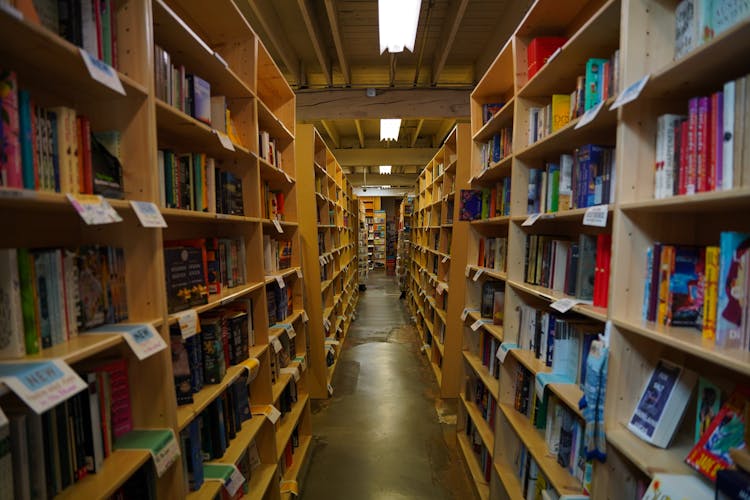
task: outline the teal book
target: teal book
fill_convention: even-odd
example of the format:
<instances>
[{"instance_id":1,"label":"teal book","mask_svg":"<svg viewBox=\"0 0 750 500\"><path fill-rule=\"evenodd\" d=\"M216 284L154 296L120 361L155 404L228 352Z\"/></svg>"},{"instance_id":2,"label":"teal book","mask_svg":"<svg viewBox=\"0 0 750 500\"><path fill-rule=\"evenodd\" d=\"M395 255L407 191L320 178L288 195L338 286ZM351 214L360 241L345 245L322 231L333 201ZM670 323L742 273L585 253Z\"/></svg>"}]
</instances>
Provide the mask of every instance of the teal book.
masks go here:
<instances>
[{"instance_id":1,"label":"teal book","mask_svg":"<svg viewBox=\"0 0 750 500\"><path fill-rule=\"evenodd\" d=\"M30 100L30 93L26 90L19 90L18 94L19 102L19 119L20 131L21 159L23 186L26 189L36 189L33 149L34 133L32 125L32 108Z\"/></svg>"},{"instance_id":2,"label":"teal book","mask_svg":"<svg viewBox=\"0 0 750 500\"><path fill-rule=\"evenodd\" d=\"M697 443L705 432L709 429L711 422L719 412L721 407L721 390L707 379L699 377L697 397L695 431L694 442Z\"/></svg>"},{"instance_id":3,"label":"teal book","mask_svg":"<svg viewBox=\"0 0 750 500\"><path fill-rule=\"evenodd\" d=\"M592 58L587 61L586 66L585 80L584 99L584 108L586 112L597 105L602 100L602 90L603 68L604 63L608 62L608 59Z\"/></svg>"}]
</instances>

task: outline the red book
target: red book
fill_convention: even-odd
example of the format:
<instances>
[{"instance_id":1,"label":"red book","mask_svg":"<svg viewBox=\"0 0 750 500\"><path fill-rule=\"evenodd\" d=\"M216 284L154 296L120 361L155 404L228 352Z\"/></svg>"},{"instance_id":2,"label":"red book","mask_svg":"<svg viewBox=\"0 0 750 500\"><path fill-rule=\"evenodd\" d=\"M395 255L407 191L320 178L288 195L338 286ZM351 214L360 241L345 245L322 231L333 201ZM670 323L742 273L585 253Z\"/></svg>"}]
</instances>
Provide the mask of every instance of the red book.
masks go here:
<instances>
[{"instance_id":1,"label":"red book","mask_svg":"<svg viewBox=\"0 0 750 500\"><path fill-rule=\"evenodd\" d=\"M601 235L597 235L596 248L595 260L594 277L593 302L593 306L600 306L601 272L601 264L603 253L602 244L602 240Z\"/></svg>"},{"instance_id":2,"label":"red book","mask_svg":"<svg viewBox=\"0 0 750 500\"><path fill-rule=\"evenodd\" d=\"M723 147L723 143L715 140L717 136L717 131L721 125L717 121L719 117L719 110L721 105L720 98L721 92L715 92L710 99L710 114L708 134L709 148L708 152L707 187L707 191L714 191L717 187L718 169L722 167L718 163L717 149Z\"/></svg>"},{"instance_id":3,"label":"red book","mask_svg":"<svg viewBox=\"0 0 750 500\"><path fill-rule=\"evenodd\" d=\"M496 213L497 209L496 199L497 197L497 189L496 187L491 189L489 215L490 218L497 216L498 214Z\"/></svg>"},{"instance_id":4,"label":"red book","mask_svg":"<svg viewBox=\"0 0 750 500\"><path fill-rule=\"evenodd\" d=\"M483 237L479 239L479 247L478 254L477 265L481 267L484 267L484 258L485 238Z\"/></svg>"},{"instance_id":5,"label":"red book","mask_svg":"<svg viewBox=\"0 0 750 500\"><path fill-rule=\"evenodd\" d=\"M604 237L604 255L602 261L602 292L601 307L608 308L608 291L610 272L611 252L612 238L611 234L606 234Z\"/></svg>"},{"instance_id":6,"label":"red book","mask_svg":"<svg viewBox=\"0 0 750 500\"><path fill-rule=\"evenodd\" d=\"M711 132L710 127L710 97L700 97L698 104L698 115L696 137L696 167L697 177L696 192L704 192L708 190L709 153Z\"/></svg>"},{"instance_id":7,"label":"red book","mask_svg":"<svg viewBox=\"0 0 750 500\"><path fill-rule=\"evenodd\" d=\"M698 104L699 98L691 98L689 102L688 127L686 183L686 190L685 194L693 194L698 191L696 189L697 181L697 140L698 118Z\"/></svg>"},{"instance_id":8,"label":"red book","mask_svg":"<svg viewBox=\"0 0 750 500\"><path fill-rule=\"evenodd\" d=\"M679 189L677 194L682 195L687 194L687 181L688 159L689 126L688 120L683 120L680 125L680 141L679 164Z\"/></svg>"}]
</instances>

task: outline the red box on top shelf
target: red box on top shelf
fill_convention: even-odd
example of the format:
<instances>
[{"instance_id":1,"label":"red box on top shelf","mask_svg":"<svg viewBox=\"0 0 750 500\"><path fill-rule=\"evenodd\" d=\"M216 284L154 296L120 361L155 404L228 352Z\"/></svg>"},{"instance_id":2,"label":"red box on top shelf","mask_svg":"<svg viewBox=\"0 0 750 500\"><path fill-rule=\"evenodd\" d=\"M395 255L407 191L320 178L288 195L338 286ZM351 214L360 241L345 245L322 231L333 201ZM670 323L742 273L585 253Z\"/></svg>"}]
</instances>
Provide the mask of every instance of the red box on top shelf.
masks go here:
<instances>
[{"instance_id":1,"label":"red box on top shelf","mask_svg":"<svg viewBox=\"0 0 750 500\"><path fill-rule=\"evenodd\" d=\"M544 66L549 58L558 48L563 46L568 39L564 37L537 37L532 40L527 49L528 75L529 80Z\"/></svg>"}]
</instances>

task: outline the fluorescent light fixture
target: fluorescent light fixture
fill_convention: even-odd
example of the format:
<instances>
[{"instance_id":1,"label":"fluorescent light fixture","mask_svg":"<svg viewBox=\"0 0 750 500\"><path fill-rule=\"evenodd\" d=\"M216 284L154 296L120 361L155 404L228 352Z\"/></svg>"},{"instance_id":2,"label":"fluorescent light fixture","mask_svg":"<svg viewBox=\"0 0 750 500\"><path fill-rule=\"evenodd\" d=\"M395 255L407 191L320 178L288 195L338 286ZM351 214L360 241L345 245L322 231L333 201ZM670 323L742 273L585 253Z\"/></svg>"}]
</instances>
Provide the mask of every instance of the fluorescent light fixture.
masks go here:
<instances>
[{"instance_id":1,"label":"fluorescent light fixture","mask_svg":"<svg viewBox=\"0 0 750 500\"><path fill-rule=\"evenodd\" d=\"M401 123L401 119L380 119L380 140L398 140L399 132Z\"/></svg>"},{"instance_id":2,"label":"fluorescent light fixture","mask_svg":"<svg viewBox=\"0 0 750 500\"><path fill-rule=\"evenodd\" d=\"M379 166L379 174L384 175L390 175L391 173L392 166L388 165L383 165Z\"/></svg>"},{"instance_id":3,"label":"fluorescent light fixture","mask_svg":"<svg viewBox=\"0 0 750 500\"><path fill-rule=\"evenodd\" d=\"M389 185L382 185L380 186L379 187L379 188L384 189L389 189L393 186Z\"/></svg>"},{"instance_id":4,"label":"fluorescent light fixture","mask_svg":"<svg viewBox=\"0 0 750 500\"><path fill-rule=\"evenodd\" d=\"M380 53L382 54L386 49L391 53L403 52L405 48L413 53L419 19L421 0L378 0Z\"/></svg>"}]
</instances>

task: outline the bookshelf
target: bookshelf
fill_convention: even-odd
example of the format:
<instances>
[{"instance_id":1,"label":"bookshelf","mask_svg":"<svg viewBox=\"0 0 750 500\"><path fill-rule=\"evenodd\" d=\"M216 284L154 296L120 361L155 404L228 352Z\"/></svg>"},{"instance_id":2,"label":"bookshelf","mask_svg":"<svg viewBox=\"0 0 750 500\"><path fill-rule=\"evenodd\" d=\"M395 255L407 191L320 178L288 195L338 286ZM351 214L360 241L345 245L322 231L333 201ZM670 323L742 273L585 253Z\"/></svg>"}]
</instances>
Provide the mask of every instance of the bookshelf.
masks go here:
<instances>
[{"instance_id":1,"label":"bookshelf","mask_svg":"<svg viewBox=\"0 0 750 500\"><path fill-rule=\"evenodd\" d=\"M409 291L410 278L409 271L411 264L411 244L413 207L414 198L414 194L407 194L402 198L399 210L398 241L398 253L396 265L396 272L399 282L399 289L404 294Z\"/></svg>"},{"instance_id":2,"label":"bookshelf","mask_svg":"<svg viewBox=\"0 0 750 500\"><path fill-rule=\"evenodd\" d=\"M459 124L448 136L442 146L420 174L415 189L411 227L410 259L408 276L409 288L408 300L425 353L436 376L442 398L457 398L461 381L459 375L461 359L460 315L463 308L464 284L457 276L462 276L466 255L465 247L462 243L468 235L468 224L458 220L458 208L455 203L456 197L462 188L466 187L470 160L468 124Z\"/></svg>"},{"instance_id":3,"label":"bookshelf","mask_svg":"<svg viewBox=\"0 0 750 500\"><path fill-rule=\"evenodd\" d=\"M117 73L126 93L122 95L90 78L78 48L56 33L4 6L0 11L4 67L16 71L19 87L28 91L39 106L69 106L89 118L92 132L118 130L124 200L110 199L110 204L124 221L103 226L85 226L63 193L0 187L3 248L73 247L97 244L123 248L125 258L128 322L151 324L167 344L165 349L139 362L119 334L95 335L83 333L27 357L25 361L62 360L81 373L106 360L119 357L126 360L133 425L137 429L169 429L178 437L204 412L222 400L241 377L248 378L249 404L255 414L231 436L222 455L209 462L243 466L250 449L257 449L259 462L244 490L246 498L278 498L281 481L295 481L308 456L311 439L309 360L300 235L295 147L295 97L275 63L232 0L206 3L190 0L126 0L118 3L112 27L116 34ZM243 278L208 297L204 304L191 306L201 320L243 303L252 329L243 333L250 342L246 359L229 367L217 384L204 384L188 404L177 404L169 330L178 324L178 315L169 309L166 286L165 241L222 238L238 243L235 265ZM162 93L158 74L164 62L155 60L156 46L170 55L171 64L210 83L212 96L222 96L232 119L233 129L197 120L180 99ZM146 451L117 450L105 459L101 470L61 490L60 498L106 497L114 493L152 459ZM203 164L203 185L195 178L190 192L192 208L172 206L165 180L164 150ZM206 481L198 491L189 492L185 467L188 454L184 455L154 482L158 498L213 498L219 491L218 482ZM231 211L217 202L202 204L195 190L212 185L206 172L231 172L238 192ZM148 201L157 206L168 225L164 228L142 228L129 201ZM268 304L281 283L290 308L282 319L270 317ZM275 424L260 413L272 405L283 413ZM266 131L273 146L273 157L265 154L260 136ZM12 398L4 386L0 403L6 410ZM279 247L292 251L283 260L275 259ZM225 146L219 138L223 135L232 136ZM284 206L270 207L271 198Z\"/></svg>"},{"instance_id":4,"label":"bookshelf","mask_svg":"<svg viewBox=\"0 0 750 500\"><path fill-rule=\"evenodd\" d=\"M359 205L340 166L316 129L310 125L299 123L297 127L296 144L298 166L302 167L299 173L300 228L302 239L306 288L306 302L310 321L308 325L310 346L311 397L318 399L327 398L333 390L332 381L341 348L351 325L358 297L358 243Z\"/></svg>"},{"instance_id":5,"label":"bookshelf","mask_svg":"<svg viewBox=\"0 0 750 500\"><path fill-rule=\"evenodd\" d=\"M670 445L662 450L646 443L627 429L627 423L659 358L665 358L698 374L719 387L726 398L738 384L748 384L748 352L714 345L695 328L660 325L643 319L646 249L658 242L677 245L718 245L722 231L748 232L747 211L746 157L735 163L735 183L728 189L660 197L656 176L658 117L666 113L687 114L689 99L719 91L727 81L746 76L750 68L737 54L748 49L748 19L740 19L728 28L675 61L675 2L621 0L536 1L471 94L472 164L465 178L473 190L506 190L497 213L481 214L469 225L466 274L459 278L466 286L462 374L467 386L462 389L458 428L460 448L480 498L525 498L521 463L533 457L538 473L558 495L581 493L585 488L592 498L637 498L657 472L699 475L683 461L694 444L695 403L690 403ZM603 332L610 325L610 349L604 421L608 459L582 471L561 466L548 443L550 408L562 408L573 422L584 423L578 403L583 393L577 381L550 382L543 390L546 410L534 406L534 381L553 371L527 344L528 315L587 325L587 334ZM576 303L566 314L553 311L549 306L560 299L576 297L552 277L544 283L528 271L538 257L528 247L581 243L583 234L602 242L611 237L611 254L602 261L611 271L604 282L604 301ZM537 171L553 172L547 166L591 143L612 148L614 182L608 196L604 187L596 201L576 199L569 205L555 207L552 199L533 200L529 190ZM548 129L536 119L538 111L553 102L552 94L571 95L591 58L601 58L613 64L609 77L613 88L597 98L605 104L590 121L578 112ZM536 37L565 37L564 44L530 77L528 49ZM482 288L486 282L499 282L503 292L501 325L481 317ZM623 89L647 75L651 76L639 98L612 112L608 109ZM603 226L588 226L584 219L590 205L603 205L608 218ZM501 241L501 265L486 260L489 238ZM747 131L735 133L735 140L747 143ZM537 138L530 135L537 127L546 129ZM518 393L532 381L528 397ZM529 399L527 407L519 408L519 397ZM494 356L497 351L505 355L502 362ZM547 420L536 417L545 410Z\"/></svg>"},{"instance_id":6,"label":"bookshelf","mask_svg":"<svg viewBox=\"0 0 750 500\"><path fill-rule=\"evenodd\" d=\"M358 284L360 291L366 290L367 280L370 268L370 249L368 244L369 234L367 218L365 214L364 205L355 197L358 215L358 226L357 237L358 245L357 249L358 259Z\"/></svg>"},{"instance_id":7,"label":"bookshelf","mask_svg":"<svg viewBox=\"0 0 750 500\"><path fill-rule=\"evenodd\" d=\"M386 210L374 210L373 215L373 227L372 231L373 251L373 263L374 269L378 269L385 270L386 266L387 253L387 247L386 243L387 237L387 225Z\"/></svg>"}]
</instances>

